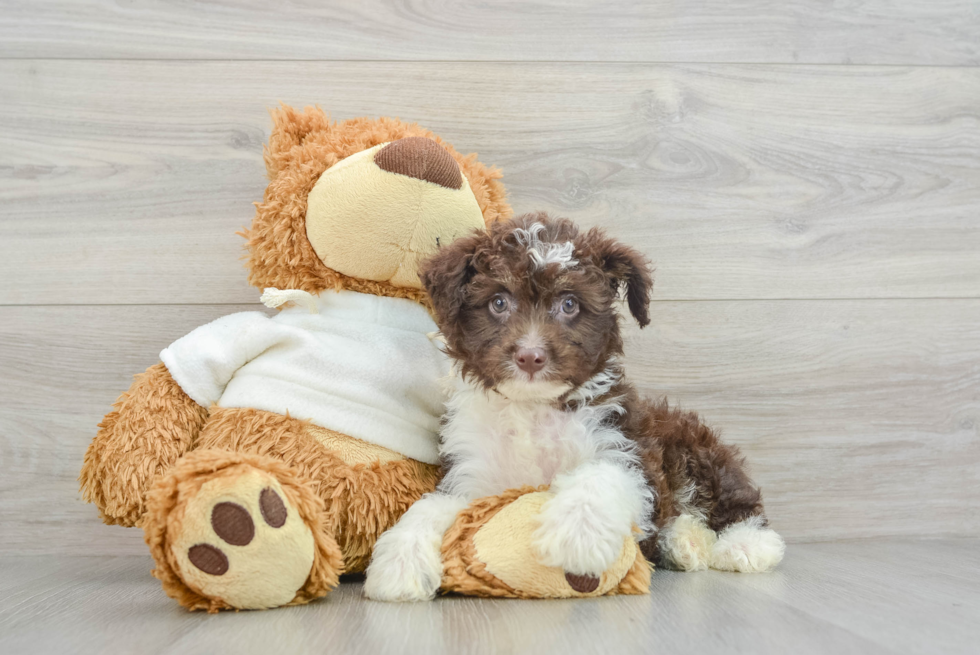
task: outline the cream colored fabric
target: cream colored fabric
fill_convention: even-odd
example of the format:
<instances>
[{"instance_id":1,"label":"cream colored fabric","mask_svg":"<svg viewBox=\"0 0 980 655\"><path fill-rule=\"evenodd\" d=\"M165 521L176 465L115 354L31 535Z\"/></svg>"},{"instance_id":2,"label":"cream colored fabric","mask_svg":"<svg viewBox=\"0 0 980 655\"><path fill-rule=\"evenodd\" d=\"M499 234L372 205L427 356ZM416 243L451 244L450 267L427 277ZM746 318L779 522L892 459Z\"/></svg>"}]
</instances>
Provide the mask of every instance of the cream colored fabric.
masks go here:
<instances>
[{"instance_id":1,"label":"cream colored fabric","mask_svg":"<svg viewBox=\"0 0 980 655\"><path fill-rule=\"evenodd\" d=\"M438 429L446 398L442 379L451 372L448 356L427 336L437 328L427 310L417 302L354 292L325 290L315 297L316 314L290 301L274 318L259 312L245 312L224 316L191 332L162 351L159 356L180 388L203 407L252 408L289 416L399 452L410 458L432 464L438 463Z\"/></svg>"},{"instance_id":2,"label":"cream colored fabric","mask_svg":"<svg viewBox=\"0 0 980 655\"><path fill-rule=\"evenodd\" d=\"M273 309L279 308L289 302L306 307L307 311L311 314L315 314L319 313L316 296L308 292L296 289L287 289L281 290L274 287L266 287L260 297L260 301L266 306Z\"/></svg>"},{"instance_id":3,"label":"cream colored fabric","mask_svg":"<svg viewBox=\"0 0 980 655\"><path fill-rule=\"evenodd\" d=\"M312 424L308 429L308 433L312 436L322 445L333 452L345 463L349 465L360 464L368 464L378 461L382 463L406 459L403 455L378 445L367 442L330 430Z\"/></svg>"},{"instance_id":4,"label":"cream colored fabric","mask_svg":"<svg viewBox=\"0 0 980 655\"><path fill-rule=\"evenodd\" d=\"M300 518L296 509L289 505L278 481L271 475L256 470L241 476L215 479L204 484L196 495L190 499L178 514L177 534L171 536L171 547L178 566L178 573L186 584L199 593L214 598L220 598L238 609L259 609L277 607L290 602L308 578L314 560L314 538L309 528ZM220 502L233 502L247 509L254 523L255 533L251 542L243 546L229 545L214 532L211 522L212 509ZM207 544L218 548L228 558L229 568L223 575L210 575L197 568L188 557L189 548L198 544ZM263 519L259 503L260 493L269 486L286 502L287 518L283 527L273 528Z\"/></svg>"},{"instance_id":5,"label":"cream colored fabric","mask_svg":"<svg viewBox=\"0 0 980 655\"><path fill-rule=\"evenodd\" d=\"M348 276L390 283L398 287L421 288L418 272L418 262L434 253L438 247L484 226L483 215L465 177L462 188L454 190L426 181L385 171L374 162L374 154L387 144L381 144L346 158L324 172L309 195L306 219L307 236L317 254L326 266Z\"/></svg>"},{"instance_id":6,"label":"cream colored fabric","mask_svg":"<svg viewBox=\"0 0 980 655\"><path fill-rule=\"evenodd\" d=\"M532 549L532 534L538 526L537 518L543 505L554 495L547 492L536 492L524 495L505 507L496 514L474 534L473 542L477 558L485 564L488 572L514 589L544 598L560 598L603 595L615 588L633 564L637 554L637 547L634 539L626 539L621 555L601 577L599 586L593 592L582 594L573 590L569 585L561 569L540 565L534 555Z\"/></svg>"}]
</instances>

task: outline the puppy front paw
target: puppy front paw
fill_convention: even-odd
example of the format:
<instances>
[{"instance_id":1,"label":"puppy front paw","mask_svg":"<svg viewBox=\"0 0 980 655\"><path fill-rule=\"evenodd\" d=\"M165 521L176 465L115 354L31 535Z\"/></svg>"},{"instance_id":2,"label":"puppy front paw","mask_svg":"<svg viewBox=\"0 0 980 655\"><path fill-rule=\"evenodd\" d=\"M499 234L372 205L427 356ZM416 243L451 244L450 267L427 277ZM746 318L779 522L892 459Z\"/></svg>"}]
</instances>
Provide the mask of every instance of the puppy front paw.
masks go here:
<instances>
[{"instance_id":1,"label":"puppy front paw","mask_svg":"<svg viewBox=\"0 0 980 655\"><path fill-rule=\"evenodd\" d=\"M431 600L435 595L441 583L442 569L438 544L434 548L424 543L412 543L412 539L402 538L390 531L382 536L376 544L371 562L366 571L364 590L365 596L374 600L392 602L405 602Z\"/></svg>"},{"instance_id":2,"label":"puppy front paw","mask_svg":"<svg viewBox=\"0 0 980 655\"><path fill-rule=\"evenodd\" d=\"M569 584L578 591L589 592L597 586L599 576L609 568L621 554L626 540L632 538L631 526L615 526L603 520L599 514L586 507L571 507L558 495L544 506L539 518L540 524L533 536L533 551L539 562L546 566L558 567L564 570Z\"/></svg>"}]
</instances>

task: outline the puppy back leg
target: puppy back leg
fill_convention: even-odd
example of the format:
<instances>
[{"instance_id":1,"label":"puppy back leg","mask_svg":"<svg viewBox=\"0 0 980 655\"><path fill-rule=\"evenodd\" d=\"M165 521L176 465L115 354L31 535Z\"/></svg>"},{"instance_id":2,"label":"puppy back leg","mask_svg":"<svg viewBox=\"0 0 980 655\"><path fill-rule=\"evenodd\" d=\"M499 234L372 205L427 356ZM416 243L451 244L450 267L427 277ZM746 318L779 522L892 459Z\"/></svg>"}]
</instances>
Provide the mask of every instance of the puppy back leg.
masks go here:
<instances>
[{"instance_id":1,"label":"puppy back leg","mask_svg":"<svg viewBox=\"0 0 980 655\"><path fill-rule=\"evenodd\" d=\"M706 508L707 525L717 533L717 539L712 546L709 559L710 568L721 570L741 572L761 572L771 570L782 560L785 549L784 541L769 525L764 510L761 493L749 477L745 469L744 459L735 447L717 443L712 449L711 466L702 470L706 478L702 478L695 487L711 490L713 497Z\"/></svg>"},{"instance_id":2,"label":"puppy back leg","mask_svg":"<svg viewBox=\"0 0 980 655\"><path fill-rule=\"evenodd\" d=\"M781 537L769 527L765 516L761 493L748 476L743 458L735 446L722 443L714 432L694 414L671 409L664 401L648 404L638 428L638 438L646 459L658 459L662 487L667 489L660 496L658 511L659 530L655 543L646 547L662 566L683 570L702 570L708 568L733 571L752 572L769 570L777 565L782 558L785 546ZM656 452L656 458L647 458L649 452Z\"/></svg>"}]
</instances>

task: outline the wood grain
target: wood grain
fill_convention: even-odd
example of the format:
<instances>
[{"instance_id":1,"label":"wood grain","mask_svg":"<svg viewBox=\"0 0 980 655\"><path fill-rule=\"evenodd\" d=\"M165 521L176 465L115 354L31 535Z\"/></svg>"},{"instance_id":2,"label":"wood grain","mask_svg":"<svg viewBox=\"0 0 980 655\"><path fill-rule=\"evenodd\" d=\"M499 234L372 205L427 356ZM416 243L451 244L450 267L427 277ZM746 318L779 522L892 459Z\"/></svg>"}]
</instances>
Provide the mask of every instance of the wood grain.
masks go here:
<instances>
[{"instance_id":1,"label":"wood grain","mask_svg":"<svg viewBox=\"0 0 980 655\"><path fill-rule=\"evenodd\" d=\"M298 105L322 101L335 117L387 114L422 122L465 150L502 167L517 211L545 209L588 225L601 224L647 253L658 265L658 299L980 297L980 68L934 68L405 63L0 61L0 277L0 304L217 303L255 302L257 293L246 286L237 229L248 224L265 185L260 153L270 125L266 109L281 100Z\"/></svg>"},{"instance_id":2,"label":"wood grain","mask_svg":"<svg viewBox=\"0 0 980 655\"><path fill-rule=\"evenodd\" d=\"M895 536L980 535L980 335L980 301L791 301L658 302L653 308L654 324L644 331L629 331L628 373L647 394L663 394L701 413L733 442L741 445L762 488L773 524L792 541ZM100 525L95 509L80 502L75 481L83 452L103 414L136 374L157 360L158 350L195 327L224 314L254 306L101 306L93 307L0 307L0 452L0 511L6 519L0 542L1 551L87 554L144 552L139 533Z\"/></svg>"},{"instance_id":3,"label":"wood grain","mask_svg":"<svg viewBox=\"0 0 980 655\"><path fill-rule=\"evenodd\" d=\"M563 601L488 600L447 596L428 603L385 604L364 600L359 583L344 583L324 600L309 605L258 612L207 614L185 612L166 596L148 572L153 563L148 556L114 557L8 557L0 559L0 651L44 654L124 652L197 654L290 652L299 655L329 651L338 655L404 653L467 653L604 653L668 655L697 652L740 652L784 654L973 653L980 633L975 617L980 608L980 591L975 580L957 575L980 566L977 540L886 541L791 546L782 567L772 574L740 575L709 571L698 573L653 572L651 595Z\"/></svg>"},{"instance_id":4,"label":"wood grain","mask_svg":"<svg viewBox=\"0 0 980 655\"><path fill-rule=\"evenodd\" d=\"M5 0L0 18L0 57L399 60L743 62L783 63L976 65L980 60L980 13L972 0L932 0L928 2L809 2L805 0L706 0L680 3L669 0L619 0L615 2L553 0L478 2L411 2L384 0L273 3L260 1L174 3L155 0L136 3L105 0L81 3L70 0Z\"/></svg>"},{"instance_id":5,"label":"wood grain","mask_svg":"<svg viewBox=\"0 0 980 655\"><path fill-rule=\"evenodd\" d=\"M790 564L781 571L782 579L768 579L764 576L726 576L724 582L767 594L806 614L885 646L892 652L946 653L975 651L980 629L974 618L980 610L980 553L976 540L928 540L914 542L898 539L877 540L792 547ZM809 593L798 593L805 587Z\"/></svg>"}]
</instances>

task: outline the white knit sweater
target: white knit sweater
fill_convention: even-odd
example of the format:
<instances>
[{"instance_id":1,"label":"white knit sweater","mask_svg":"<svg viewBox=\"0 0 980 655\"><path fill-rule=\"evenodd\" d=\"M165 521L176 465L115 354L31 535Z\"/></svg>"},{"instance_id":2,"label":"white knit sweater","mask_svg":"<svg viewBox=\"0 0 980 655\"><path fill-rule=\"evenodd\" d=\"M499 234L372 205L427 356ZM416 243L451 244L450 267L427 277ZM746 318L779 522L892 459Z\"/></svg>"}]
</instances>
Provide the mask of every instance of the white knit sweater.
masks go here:
<instances>
[{"instance_id":1,"label":"white knit sweater","mask_svg":"<svg viewBox=\"0 0 980 655\"><path fill-rule=\"evenodd\" d=\"M416 302L345 291L326 291L314 297L316 314L302 306L288 306L271 318L260 312L244 312L226 316L200 327L163 350L160 356L174 379L194 401L205 407L254 408L298 418L393 450L413 459L432 464L438 463L438 429L445 396L442 379L450 373L449 360L429 337L437 328L425 309Z\"/></svg>"}]
</instances>

